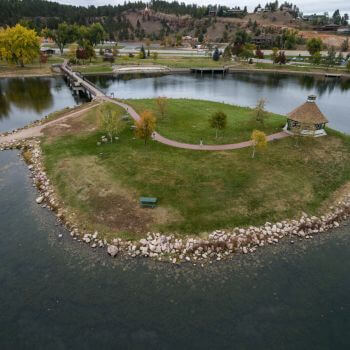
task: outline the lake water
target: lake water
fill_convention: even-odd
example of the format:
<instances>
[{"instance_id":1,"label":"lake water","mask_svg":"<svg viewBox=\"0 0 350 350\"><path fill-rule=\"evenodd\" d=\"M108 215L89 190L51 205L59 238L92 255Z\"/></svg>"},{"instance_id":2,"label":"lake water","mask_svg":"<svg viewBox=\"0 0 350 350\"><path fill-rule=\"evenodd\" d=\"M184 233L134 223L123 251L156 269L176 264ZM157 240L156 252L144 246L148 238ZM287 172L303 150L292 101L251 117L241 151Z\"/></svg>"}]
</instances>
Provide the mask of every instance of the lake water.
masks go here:
<instances>
[{"instance_id":1,"label":"lake water","mask_svg":"<svg viewBox=\"0 0 350 350\"><path fill-rule=\"evenodd\" d=\"M88 78L109 94L113 92L115 97L122 98L149 98L159 96L178 98L204 99L245 106L254 107L258 99L263 98L267 100L267 110L285 115L304 102L309 94L316 94L318 98L318 105L330 121L329 126L343 132L350 133L350 115L349 111L350 89L350 80L343 80L305 76L296 76L280 74L246 73L235 73L222 76L180 74L157 76L125 75L117 77L113 76L89 76ZM24 126L30 122L39 119L52 112L68 106L73 106L81 102L81 98L73 95L61 77L53 77L49 78L16 78L0 79L0 133Z\"/></svg>"},{"instance_id":2,"label":"lake water","mask_svg":"<svg viewBox=\"0 0 350 350\"><path fill-rule=\"evenodd\" d=\"M4 78L0 79L0 133L22 127L35 120L40 119L53 112L68 107L72 107L80 103L85 100L72 94L62 77L46 77L42 78Z\"/></svg>"},{"instance_id":3,"label":"lake water","mask_svg":"<svg viewBox=\"0 0 350 350\"><path fill-rule=\"evenodd\" d=\"M157 263L144 259L136 260L110 259L101 251L94 251L73 241L64 229L55 225L55 220L51 213L35 204L36 193L28 176L28 170L15 151L0 152L0 349L177 349L261 349L322 350L350 348L350 235L349 227L306 241L265 248L253 255L238 256L227 262L214 263L204 268L185 264L179 267L168 264ZM61 240L58 233L63 233Z\"/></svg>"},{"instance_id":4,"label":"lake water","mask_svg":"<svg viewBox=\"0 0 350 350\"><path fill-rule=\"evenodd\" d=\"M107 259L105 251L90 249L73 241L65 230L56 224L54 215L34 203L37 194L30 181L27 168L17 155L17 151L0 152L0 349L221 349L308 349L350 349L350 230L348 226L308 241L299 241L292 245L288 243L262 249L255 255L236 256L231 261L209 264L204 268L186 264L175 266L142 259ZM318 93L320 106L336 128L350 133L347 102L350 97L348 83L286 76L238 74L224 78L173 75L140 79L93 78L102 88L122 98L152 97L158 95L209 99L253 106L258 97L267 97L269 109L283 114L303 102L308 93ZM0 131L16 128L58 109L78 103L73 97L61 78L20 79L0 79Z\"/></svg>"},{"instance_id":5,"label":"lake water","mask_svg":"<svg viewBox=\"0 0 350 350\"><path fill-rule=\"evenodd\" d=\"M113 92L115 97L122 98L150 98L158 96L165 96L175 98L188 98L210 100L245 106L254 107L259 99L264 97L267 101L266 108L273 112L285 115L306 101L307 96L311 94L318 95L317 103L330 122L329 126L343 132L350 133L350 114L349 110L350 90L350 80L341 80L329 78L306 76L297 76L281 74L251 73L233 73L225 76L217 75L213 77L209 75L178 75L152 76L141 78L134 75L114 77L110 76L87 77L109 94Z\"/></svg>"}]
</instances>

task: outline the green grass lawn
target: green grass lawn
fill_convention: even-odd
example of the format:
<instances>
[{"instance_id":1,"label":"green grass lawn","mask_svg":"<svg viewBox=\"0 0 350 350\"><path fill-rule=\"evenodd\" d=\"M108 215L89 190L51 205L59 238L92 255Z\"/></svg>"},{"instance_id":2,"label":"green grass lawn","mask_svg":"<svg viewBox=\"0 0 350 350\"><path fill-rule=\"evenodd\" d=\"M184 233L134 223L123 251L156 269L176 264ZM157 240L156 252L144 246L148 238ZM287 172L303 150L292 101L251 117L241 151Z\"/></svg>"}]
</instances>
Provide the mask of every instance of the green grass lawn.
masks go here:
<instances>
[{"instance_id":1,"label":"green grass lawn","mask_svg":"<svg viewBox=\"0 0 350 350\"><path fill-rule=\"evenodd\" d=\"M84 116L70 120L71 129L66 127L59 132L54 130L47 132L42 146L45 166L50 177L66 207L76 215L76 219L87 229L95 229L109 237L114 234L129 238L139 238L147 231L158 231L195 235L215 229L254 225L295 217L303 211L313 214L318 212L322 206L326 206L332 194L350 180L350 137L329 130L329 136L315 139L304 139L298 147L293 137L269 143L267 149L258 153L255 159L251 158L251 148L224 152L191 151L173 148L151 141L145 146L142 140L135 139L129 122L116 143L97 145L103 134L97 127L96 111L92 110ZM153 210L139 208L138 200L139 196L150 196L159 198L159 207ZM118 108L120 114L126 113Z\"/></svg>"},{"instance_id":2,"label":"green grass lawn","mask_svg":"<svg viewBox=\"0 0 350 350\"><path fill-rule=\"evenodd\" d=\"M266 63L256 63L254 67L258 69L265 69L282 70L306 72L328 72L345 73L347 72L345 68L346 67L339 67L341 66L335 67L318 66L312 65L305 66L289 65L282 65Z\"/></svg>"},{"instance_id":3,"label":"green grass lawn","mask_svg":"<svg viewBox=\"0 0 350 350\"><path fill-rule=\"evenodd\" d=\"M157 130L161 135L177 141L198 144L201 138L204 144L220 144L233 143L250 140L253 129L258 129L268 134L276 133L281 131L286 121L285 117L267 112L264 124L256 121L254 110L250 108L240 107L227 104L206 101L182 99L167 99L167 107L164 116L162 116L154 99L127 100L127 102L131 105L140 113L146 109L153 111L157 118ZM216 130L211 128L209 124L209 119L214 112L223 111L227 116L227 127L223 130L218 132L218 137L216 140Z\"/></svg>"},{"instance_id":4,"label":"green grass lawn","mask_svg":"<svg viewBox=\"0 0 350 350\"><path fill-rule=\"evenodd\" d=\"M74 70L87 74L92 73L107 73L112 72L112 65L136 65L140 66L147 65L159 65L166 66L172 68L195 68L201 67L205 68L212 67L221 67L230 63L222 60L214 61L208 57L173 57L159 56L158 59L146 58L148 59L140 59L137 57L120 56L116 58L115 62L113 64L104 62L100 56L97 56L95 60L94 58L91 63L86 61L84 65L78 65L74 66Z\"/></svg>"}]
</instances>

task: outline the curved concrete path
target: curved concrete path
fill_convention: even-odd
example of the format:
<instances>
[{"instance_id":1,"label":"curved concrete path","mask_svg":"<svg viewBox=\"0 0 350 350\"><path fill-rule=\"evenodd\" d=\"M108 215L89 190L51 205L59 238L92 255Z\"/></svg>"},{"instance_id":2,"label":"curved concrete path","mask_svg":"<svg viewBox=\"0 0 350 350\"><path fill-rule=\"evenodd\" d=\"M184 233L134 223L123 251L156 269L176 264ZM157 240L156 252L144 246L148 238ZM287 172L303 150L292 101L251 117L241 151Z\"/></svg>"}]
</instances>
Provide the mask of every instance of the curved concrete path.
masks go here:
<instances>
[{"instance_id":1,"label":"curved concrete path","mask_svg":"<svg viewBox=\"0 0 350 350\"><path fill-rule=\"evenodd\" d=\"M184 143L172 140L164 137L155 131L153 134L153 139L159 142L169 146L183 149L207 151L222 151L238 149L252 146L252 141L247 141L233 144L217 145L200 145ZM79 115L83 112L95 107L95 105L79 110L47 123L22 130L14 134L0 137L0 144L13 141L21 140L34 137L42 136L42 130L48 126L59 123L71 117ZM140 115L129 105L119 101L109 98L88 81L84 80L67 66L67 61L65 60L61 67L63 71L70 75L72 77L78 82L94 94L97 100L103 100L118 105L128 112L135 122L136 121L140 120ZM270 141L281 139L289 136L290 135L284 132L281 132L267 136L267 140Z\"/></svg>"},{"instance_id":2,"label":"curved concrete path","mask_svg":"<svg viewBox=\"0 0 350 350\"><path fill-rule=\"evenodd\" d=\"M215 151L221 151L238 149L252 146L252 141L247 141L233 144L215 145L200 145L184 143L172 140L165 137L156 132L155 131L153 139L159 142L169 146L178 148L194 150ZM121 107L127 111L134 120L134 121L138 121L140 118L139 114L129 105L107 97L103 97L102 99L109 102L113 103ZM281 139L290 136L290 135L282 131L282 132L277 133L267 136L267 140L270 141Z\"/></svg>"}]
</instances>

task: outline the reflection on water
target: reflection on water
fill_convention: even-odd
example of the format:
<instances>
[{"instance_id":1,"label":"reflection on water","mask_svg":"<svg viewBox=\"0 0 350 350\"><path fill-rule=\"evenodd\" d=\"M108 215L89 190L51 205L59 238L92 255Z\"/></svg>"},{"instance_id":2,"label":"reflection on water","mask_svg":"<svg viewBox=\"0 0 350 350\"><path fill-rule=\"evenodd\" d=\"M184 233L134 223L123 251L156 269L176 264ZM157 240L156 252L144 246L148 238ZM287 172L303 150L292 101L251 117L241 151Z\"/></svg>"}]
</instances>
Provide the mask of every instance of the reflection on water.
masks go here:
<instances>
[{"instance_id":1,"label":"reflection on water","mask_svg":"<svg viewBox=\"0 0 350 350\"><path fill-rule=\"evenodd\" d=\"M3 117L4 118L9 116L10 106L9 102L5 95L3 91L3 88L0 83L0 121Z\"/></svg>"},{"instance_id":2,"label":"reflection on water","mask_svg":"<svg viewBox=\"0 0 350 350\"><path fill-rule=\"evenodd\" d=\"M15 78L9 80L5 86L5 93L9 103L13 105L22 110L31 110L37 113L40 113L46 109L50 108L53 103L53 97L51 91L51 80L43 78L31 78L25 79L19 78Z\"/></svg>"},{"instance_id":3,"label":"reflection on water","mask_svg":"<svg viewBox=\"0 0 350 350\"><path fill-rule=\"evenodd\" d=\"M233 73L225 76L219 75L212 76L208 75L168 75L164 76L136 75L131 80L129 76L94 76L88 78L108 93L113 92L116 97L123 98L150 98L162 95L172 98L189 98L204 99L252 107L256 105L257 99L264 97L267 101L267 108L273 112L286 114L305 102L307 95L315 93L318 97L318 105L330 121L330 127L350 134L350 120L348 112L348 103L350 96L350 80L298 75L255 73Z\"/></svg>"},{"instance_id":4,"label":"reflection on water","mask_svg":"<svg viewBox=\"0 0 350 350\"><path fill-rule=\"evenodd\" d=\"M61 77L43 77L39 78L12 78L0 79L0 133L6 131L21 127L33 121L41 118L53 112L67 107L71 107L84 101L81 97L73 95L72 93Z\"/></svg>"}]
</instances>

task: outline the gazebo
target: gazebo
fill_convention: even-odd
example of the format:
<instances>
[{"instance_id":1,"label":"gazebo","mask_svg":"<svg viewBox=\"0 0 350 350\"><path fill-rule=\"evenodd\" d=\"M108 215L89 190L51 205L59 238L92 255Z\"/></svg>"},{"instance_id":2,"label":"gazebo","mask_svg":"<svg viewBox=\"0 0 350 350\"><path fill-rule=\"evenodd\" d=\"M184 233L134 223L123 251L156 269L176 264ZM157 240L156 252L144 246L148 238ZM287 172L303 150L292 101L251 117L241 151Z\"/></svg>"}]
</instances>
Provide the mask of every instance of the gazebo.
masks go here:
<instances>
[{"instance_id":1,"label":"gazebo","mask_svg":"<svg viewBox=\"0 0 350 350\"><path fill-rule=\"evenodd\" d=\"M320 110L315 102L317 97L314 95L310 95L305 103L294 110L287 115L287 123L284 128L285 131L292 134L297 134L305 136L311 136L316 137L323 136L327 135L325 129L326 123L328 123L327 119Z\"/></svg>"}]
</instances>

